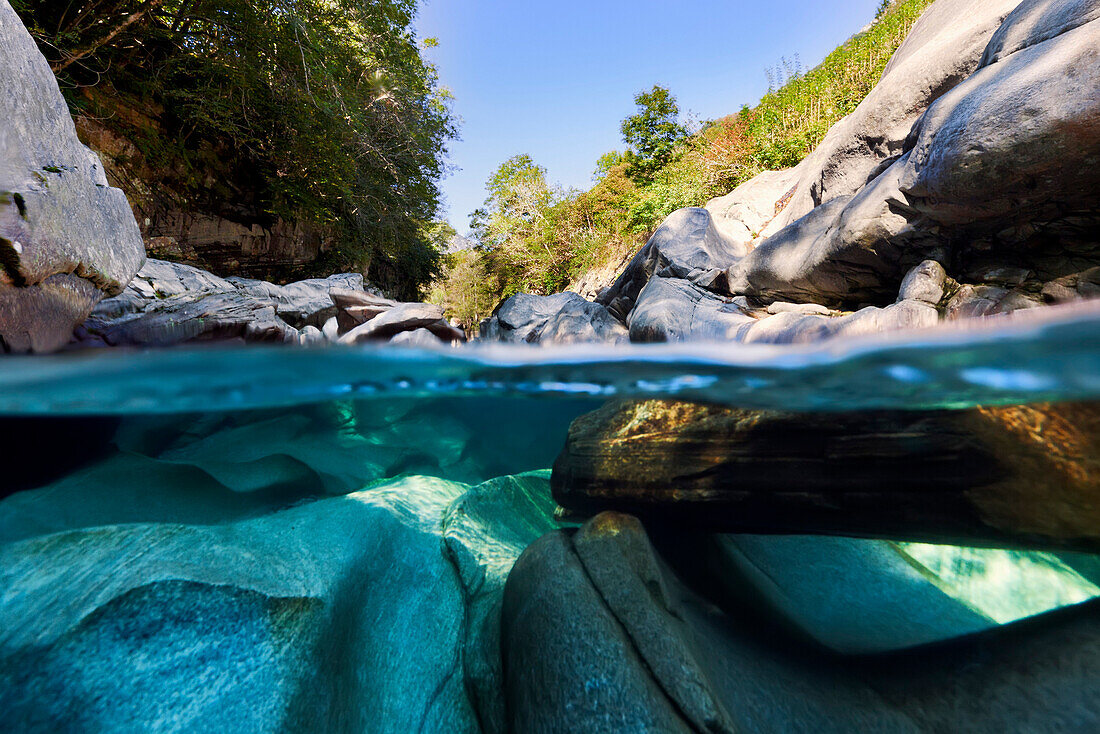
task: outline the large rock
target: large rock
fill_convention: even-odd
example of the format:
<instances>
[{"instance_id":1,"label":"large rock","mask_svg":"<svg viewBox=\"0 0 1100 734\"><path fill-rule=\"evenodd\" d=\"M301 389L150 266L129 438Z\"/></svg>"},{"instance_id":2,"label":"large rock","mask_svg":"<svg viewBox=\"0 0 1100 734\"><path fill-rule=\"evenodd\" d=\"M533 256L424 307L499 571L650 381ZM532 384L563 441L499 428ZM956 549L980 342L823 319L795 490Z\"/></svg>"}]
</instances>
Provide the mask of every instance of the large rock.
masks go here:
<instances>
[{"instance_id":1,"label":"large rock","mask_svg":"<svg viewBox=\"0 0 1100 734\"><path fill-rule=\"evenodd\" d=\"M490 317L483 322L481 329L481 340L536 344L563 344L585 342L600 342L617 343L626 340L626 329L612 317L604 306L591 302L571 291L547 296L520 293L510 297L500 304Z\"/></svg>"},{"instance_id":2,"label":"large rock","mask_svg":"<svg viewBox=\"0 0 1100 734\"><path fill-rule=\"evenodd\" d=\"M0 601L0 723L11 730L106 728L252 730L505 731L499 644L501 595L506 576L518 554L534 539L556 528L547 471L500 477L474 486L417 474L417 469L465 477L468 441L442 404L372 402L368 408L333 403L301 410L126 419L114 439L118 451L56 481L0 499L0 580L7 592ZM509 448L506 464L524 453L496 434L487 440ZM479 418L493 406L478 405Z\"/></svg>"},{"instance_id":3,"label":"large rock","mask_svg":"<svg viewBox=\"0 0 1100 734\"><path fill-rule=\"evenodd\" d=\"M323 278L315 278L279 285L264 281L235 277L226 279L239 290L258 297L267 299L275 304L278 316L295 328L310 326L319 328L330 318L337 315L337 307L329 291L335 289L341 289L353 292L366 292L362 275L357 273L342 273Z\"/></svg>"},{"instance_id":4,"label":"large rock","mask_svg":"<svg viewBox=\"0 0 1100 734\"><path fill-rule=\"evenodd\" d=\"M650 279L638 295L636 304L628 318L631 342L697 341L716 341L737 340L741 331L751 326L756 320L743 312L737 305L686 280L659 276Z\"/></svg>"},{"instance_id":5,"label":"large rock","mask_svg":"<svg viewBox=\"0 0 1100 734\"><path fill-rule=\"evenodd\" d=\"M955 411L788 414L651 400L610 404L575 420L553 473L554 498L564 507L583 514L615 509L690 527L726 532L776 532L855 535L947 543L1033 545L1094 550L1100 546L1100 470L1100 407L1092 403L979 408Z\"/></svg>"},{"instance_id":6,"label":"large rock","mask_svg":"<svg viewBox=\"0 0 1100 734\"><path fill-rule=\"evenodd\" d=\"M1029 269L1039 282L1075 272L1082 259L1095 259L1100 181L1100 85L1100 21L1095 19L1095 4L1067 1L1022 3L990 43L981 66L961 82L940 91L892 158L884 158L872 181L860 188L844 185L797 221L766 240L728 272L730 292L771 298L832 304L854 304L887 300L896 291L904 271L928 257L952 264L959 279L998 265ZM973 3L941 3L930 8L939 16L954 7L958 27L969 27L973 20L960 14Z\"/></svg>"},{"instance_id":7,"label":"large rock","mask_svg":"<svg viewBox=\"0 0 1100 734\"><path fill-rule=\"evenodd\" d=\"M149 259L125 290L119 296L101 301L76 333L78 346L168 346L195 341L241 339L247 342L299 343L299 332L278 316L276 303L263 296L258 296L239 289L231 282L192 266Z\"/></svg>"},{"instance_id":8,"label":"large rock","mask_svg":"<svg viewBox=\"0 0 1100 734\"><path fill-rule=\"evenodd\" d=\"M713 732L856 731L911 732L962 728L972 732L1087 731L1099 721L1096 674L1100 667L1100 627L1095 604L1041 624L972 636L996 624L944 593L917 570L921 565L872 541L863 541L866 554L844 552L844 541L817 543L815 539L776 539L787 548L768 548L773 539L749 539L732 550L708 549L708 540L666 536L654 546L637 520L614 512L596 517L574 534L559 530L531 545L516 563L505 589L503 617L505 684L513 731L709 731ZM848 626L850 618L871 620L868 637L891 634L886 618L900 623L895 650L914 639L939 639L937 648L850 658L824 652L804 637L801 623L822 631L835 621ZM804 615L792 626L783 614L793 608ZM732 553L746 562L741 571L728 562Z\"/></svg>"},{"instance_id":9,"label":"large rock","mask_svg":"<svg viewBox=\"0 0 1100 734\"><path fill-rule=\"evenodd\" d=\"M99 157L80 143L68 109L49 66L7 0L0 0L0 56L4 61L4 73L0 75L0 98L4 103L4 125L0 135L0 347L5 351L51 351L68 343L73 330L103 296L120 293L146 257L138 228L123 192L108 186Z\"/></svg>"},{"instance_id":10,"label":"large rock","mask_svg":"<svg viewBox=\"0 0 1100 734\"><path fill-rule=\"evenodd\" d=\"M877 84L852 113L833 126L812 153L794 169L796 177L790 202L762 234L770 235L797 220L814 208L836 197L853 195L907 148L907 140L915 124L930 105L977 70L988 42L1019 0L939 0L924 11L891 59Z\"/></svg>"},{"instance_id":11,"label":"large rock","mask_svg":"<svg viewBox=\"0 0 1100 734\"><path fill-rule=\"evenodd\" d=\"M702 208L684 208L670 214L611 286L600 294L598 302L606 306L614 318L625 321L627 315L633 308L642 290L652 276L687 279L696 285L721 292L725 286L722 272L745 255L748 250L745 244L729 238L717 227L710 212Z\"/></svg>"},{"instance_id":12,"label":"large rock","mask_svg":"<svg viewBox=\"0 0 1100 734\"><path fill-rule=\"evenodd\" d=\"M442 308L437 305L422 303L401 303L367 320L340 337L339 342L345 344L358 344L387 339L401 333L425 329L444 342L460 341L465 339L462 330L452 326L443 318Z\"/></svg>"},{"instance_id":13,"label":"large rock","mask_svg":"<svg viewBox=\"0 0 1100 734\"><path fill-rule=\"evenodd\" d=\"M928 328L940 324L940 316L935 306L926 301L913 298L901 300L884 308L869 306L852 313L837 313L816 304L772 304L764 311L748 309L734 300L720 297L684 280L656 277L648 282L628 320L631 340L635 342L702 341L784 344L810 343L836 337Z\"/></svg>"}]
</instances>

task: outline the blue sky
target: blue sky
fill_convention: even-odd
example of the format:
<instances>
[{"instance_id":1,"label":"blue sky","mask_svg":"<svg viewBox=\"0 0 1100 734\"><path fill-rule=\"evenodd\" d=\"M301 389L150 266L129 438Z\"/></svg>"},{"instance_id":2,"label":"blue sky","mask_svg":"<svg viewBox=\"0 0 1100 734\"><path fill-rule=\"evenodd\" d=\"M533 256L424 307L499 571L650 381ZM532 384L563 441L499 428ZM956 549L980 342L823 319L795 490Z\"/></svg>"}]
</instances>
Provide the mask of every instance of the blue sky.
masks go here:
<instances>
[{"instance_id":1,"label":"blue sky","mask_svg":"<svg viewBox=\"0 0 1100 734\"><path fill-rule=\"evenodd\" d=\"M684 112L693 112L702 119L718 118L755 102L767 89L765 69L798 54L804 66L812 66L872 19L880 0L665 0L426 0L415 25L420 38L437 37L441 45L426 50L427 57L438 67L441 83L455 94L454 110L462 120L461 140L451 143L450 164L457 168L443 182L448 218L461 233L468 230L468 214L485 199L484 181L499 164L516 153L527 153L548 170L550 180L567 187L588 188L597 157L611 149L622 149L619 122L634 111L633 94L656 83L670 88Z\"/></svg>"}]
</instances>

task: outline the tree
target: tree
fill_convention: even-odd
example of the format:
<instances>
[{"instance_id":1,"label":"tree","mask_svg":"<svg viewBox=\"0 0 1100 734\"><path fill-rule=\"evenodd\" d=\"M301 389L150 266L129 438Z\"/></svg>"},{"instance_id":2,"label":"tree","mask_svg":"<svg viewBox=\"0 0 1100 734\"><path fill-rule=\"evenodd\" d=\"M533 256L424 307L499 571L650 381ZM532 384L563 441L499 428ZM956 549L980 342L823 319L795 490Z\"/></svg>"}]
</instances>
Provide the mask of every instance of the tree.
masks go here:
<instances>
[{"instance_id":1,"label":"tree","mask_svg":"<svg viewBox=\"0 0 1100 734\"><path fill-rule=\"evenodd\" d=\"M628 175L638 184L650 181L654 173L670 161L677 145L688 136L688 131L679 121L680 110L674 97L667 88L656 85L649 91L639 93L633 98L639 112L623 120L621 130L624 140L631 148L626 155Z\"/></svg>"},{"instance_id":2,"label":"tree","mask_svg":"<svg viewBox=\"0 0 1100 734\"><path fill-rule=\"evenodd\" d=\"M200 207L246 224L270 225L276 218L320 224L336 234L328 265L334 268L357 267L401 297L413 297L438 269L438 255L426 240L423 225L436 217L446 144L456 134L447 92L438 85L435 69L423 59L411 27L418 0L20 0L22 16L54 70L73 110L104 121L136 146L143 159L132 175L174 206ZM148 180L147 167L154 167L158 175ZM140 114L118 114L119 108Z\"/></svg>"},{"instance_id":3,"label":"tree","mask_svg":"<svg viewBox=\"0 0 1100 734\"><path fill-rule=\"evenodd\" d=\"M597 159L596 168L593 174L593 178L597 181L603 180L609 174L611 170L625 161L625 155L617 150L612 150L602 155Z\"/></svg>"}]
</instances>

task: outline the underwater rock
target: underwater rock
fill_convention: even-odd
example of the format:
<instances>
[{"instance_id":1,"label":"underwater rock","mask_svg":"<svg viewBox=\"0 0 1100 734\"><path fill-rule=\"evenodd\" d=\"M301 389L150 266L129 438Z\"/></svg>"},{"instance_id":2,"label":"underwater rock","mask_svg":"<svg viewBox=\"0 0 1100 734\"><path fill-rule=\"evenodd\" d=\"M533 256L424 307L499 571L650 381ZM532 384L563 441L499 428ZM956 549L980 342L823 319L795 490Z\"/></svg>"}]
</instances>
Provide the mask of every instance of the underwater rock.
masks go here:
<instances>
[{"instance_id":1,"label":"underwater rock","mask_svg":"<svg viewBox=\"0 0 1100 734\"><path fill-rule=\"evenodd\" d=\"M527 543L556 528L546 472L500 478L475 487L420 475L397 479L340 497L276 505L245 492L195 490L203 473L147 459L127 472L120 464L134 461L122 455L66 489L28 491L0 501L0 576L8 593L0 601L0 722L5 729L176 728L221 731L258 730L505 731L499 647L500 601L506 574ZM70 514L60 500L79 492L103 494L93 513ZM121 482L124 495L112 501L110 491Z\"/></svg>"},{"instance_id":2,"label":"underwater rock","mask_svg":"<svg viewBox=\"0 0 1100 734\"><path fill-rule=\"evenodd\" d=\"M721 292L724 288L723 271L744 256L748 250L746 246L728 238L716 227L711 213L704 208L682 208L669 215L610 287L600 293L597 302L605 306L614 318L625 321L646 284L655 275L668 278L682 278L702 287Z\"/></svg>"},{"instance_id":3,"label":"underwater rock","mask_svg":"<svg viewBox=\"0 0 1100 734\"><path fill-rule=\"evenodd\" d=\"M1100 720L1097 674L1100 670L1100 617L1095 604L1050 615L1046 620L1005 627L918 650L850 658L823 651L777 620L775 612L718 591L739 584L737 576L718 577L696 544L676 557L683 535L653 545L638 520L613 512L594 517L579 532L559 531L539 539L518 560L504 589L503 652L509 722L514 731L712 731L716 732L853 731L909 732L965 729L974 732L1086 731ZM839 605L850 591L854 607L869 597L857 586L828 580ZM918 605L941 593L909 570L906 583L913 582ZM961 619L962 635L982 627ZM748 598L752 580L741 578ZM963 604L955 604L955 613L967 614ZM886 587L897 579L879 579ZM758 548L746 552L760 559ZM858 583L858 574L844 579Z\"/></svg>"},{"instance_id":4,"label":"underwater rock","mask_svg":"<svg viewBox=\"0 0 1100 734\"><path fill-rule=\"evenodd\" d=\"M145 253L139 229L123 192L109 186L99 157L79 142L73 122L52 71L8 0L0 0L0 56L4 61L4 73L0 74L0 98L3 102L4 129L0 132L0 350L7 352L49 352L66 345L76 327L102 297L118 294L141 266Z\"/></svg>"},{"instance_id":5,"label":"underwater rock","mask_svg":"<svg viewBox=\"0 0 1100 734\"><path fill-rule=\"evenodd\" d=\"M565 508L585 515L612 509L717 532L797 533L876 537L937 542L1071 548L1095 551L1100 545L1100 404L1067 404L977 408L957 411L782 414L658 400L613 403L575 420L553 473L554 498Z\"/></svg>"}]
</instances>

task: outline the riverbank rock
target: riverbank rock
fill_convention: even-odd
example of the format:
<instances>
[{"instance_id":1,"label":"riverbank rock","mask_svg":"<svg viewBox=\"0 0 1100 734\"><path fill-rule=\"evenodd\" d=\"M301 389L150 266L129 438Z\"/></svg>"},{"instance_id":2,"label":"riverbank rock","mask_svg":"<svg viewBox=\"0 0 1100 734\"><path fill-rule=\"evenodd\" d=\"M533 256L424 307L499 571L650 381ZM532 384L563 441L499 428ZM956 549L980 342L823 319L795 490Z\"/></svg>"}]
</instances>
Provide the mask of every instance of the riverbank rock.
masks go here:
<instances>
[{"instance_id":1,"label":"riverbank rock","mask_svg":"<svg viewBox=\"0 0 1100 734\"><path fill-rule=\"evenodd\" d=\"M145 253L139 230L123 192L108 185L99 157L79 142L72 119L50 67L7 0L0 0L0 54L5 68L0 77L0 91L5 123L0 135L0 348L7 352L46 352L65 346L75 328L102 297L119 294L144 262Z\"/></svg>"},{"instance_id":2,"label":"riverbank rock","mask_svg":"<svg viewBox=\"0 0 1100 734\"><path fill-rule=\"evenodd\" d=\"M935 93L900 143L866 179L822 173L817 191L813 207L763 241L729 270L729 290L735 294L835 305L882 300L895 291L906 269L929 257L951 264L960 282L993 265L1032 271L1036 283L1070 274L1082 259L1096 261L1100 164L1100 63L1100 26L1092 4L1063 0L1028 0L989 30L992 35L981 55L965 52L967 75ZM986 27L973 19L997 18L1003 10L997 3L936 3L916 24L909 40L937 45L954 64L956 46L942 46L962 29ZM879 88L888 93L895 69L888 68L881 82L853 116L834 127L819 150L862 115L861 109L880 104ZM905 65L908 40L890 65ZM860 157L839 151L845 165ZM951 13L956 17L952 24L940 23ZM836 185L851 180L859 185Z\"/></svg>"},{"instance_id":3,"label":"riverbank rock","mask_svg":"<svg viewBox=\"0 0 1100 734\"><path fill-rule=\"evenodd\" d=\"M355 343L386 340L425 328L433 337L432 345L464 340L464 333L446 322L439 307L423 304L399 304L384 298L373 289L366 291L362 275L347 273L281 285L239 278L221 278L191 265L149 259L121 295L100 302L76 333L76 347L113 346L165 346L204 341L236 341L316 346L330 342ZM425 346L428 342L420 336L404 336L397 342ZM339 321L350 327L346 334L339 329Z\"/></svg>"},{"instance_id":4,"label":"riverbank rock","mask_svg":"<svg viewBox=\"0 0 1100 734\"><path fill-rule=\"evenodd\" d=\"M1095 675L1100 669L1100 621L1094 604L1051 619L1047 624L972 633L992 626L898 560L891 577L872 555L847 559L858 566L847 576L824 572L834 599L842 600L846 617L870 616L884 601L859 585L861 562L879 584L890 588L885 604L907 598L919 607L951 609L951 617L930 620L942 633L970 635L918 651L883 653L872 658L839 656L825 651L786 625L777 609L746 604L757 582L779 597L789 590L804 614L815 615L806 592L819 584L828 562L821 562L817 578L766 580L767 567L782 556L747 544L736 552L761 564L753 578L708 563L720 557L689 541L689 552L676 552L684 537L654 545L637 519L617 513L601 513L577 531L556 531L531 544L515 565L505 588L503 614L504 674L510 726L515 731L711 731L715 732L848 731L910 732L960 728L976 732L1086 730L1100 719ZM804 551L842 563L844 558L806 538ZM898 603L891 612L902 619L912 616ZM740 593L721 596L729 587Z\"/></svg>"},{"instance_id":5,"label":"riverbank rock","mask_svg":"<svg viewBox=\"0 0 1100 734\"><path fill-rule=\"evenodd\" d=\"M773 532L868 536L934 542L1075 548L1092 551L1100 547L1100 517L1096 500L1100 493L1100 406L1093 404L1036 405L951 411L788 414L653 400L613 403L573 421L565 446L553 469L554 498L568 510L586 515L611 509L718 532Z\"/></svg>"},{"instance_id":6,"label":"riverbank rock","mask_svg":"<svg viewBox=\"0 0 1100 734\"><path fill-rule=\"evenodd\" d=\"M684 208L670 214L633 259L615 282L598 296L597 302L607 307L612 316L623 322L633 308L642 290L651 277L658 276L684 279L702 287L720 291L724 289L721 272L748 252L745 245L727 237L718 229L710 212L701 208Z\"/></svg>"},{"instance_id":7,"label":"riverbank rock","mask_svg":"<svg viewBox=\"0 0 1100 734\"><path fill-rule=\"evenodd\" d=\"M482 340L533 344L563 344L583 342L619 343L626 340L626 328L612 317L604 306L591 302L571 291L547 296L519 293L503 301L481 325L480 334Z\"/></svg>"}]
</instances>

